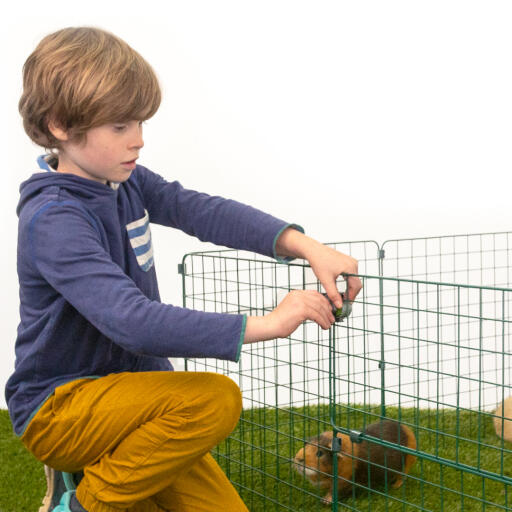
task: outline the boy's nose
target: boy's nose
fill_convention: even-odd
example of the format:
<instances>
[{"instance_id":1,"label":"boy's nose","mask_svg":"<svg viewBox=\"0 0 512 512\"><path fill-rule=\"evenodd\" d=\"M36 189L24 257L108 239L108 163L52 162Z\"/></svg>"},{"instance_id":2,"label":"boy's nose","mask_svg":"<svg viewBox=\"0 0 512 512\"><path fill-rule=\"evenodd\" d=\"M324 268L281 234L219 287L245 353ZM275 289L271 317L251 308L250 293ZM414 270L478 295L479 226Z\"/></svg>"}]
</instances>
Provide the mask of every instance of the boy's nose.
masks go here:
<instances>
[{"instance_id":1,"label":"boy's nose","mask_svg":"<svg viewBox=\"0 0 512 512\"><path fill-rule=\"evenodd\" d=\"M133 133L133 136L130 141L129 147L132 148L136 149L140 149L144 146L143 135L143 130L141 125L137 125L136 128Z\"/></svg>"},{"instance_id":2,"label":"boy's nose","mask_svg":"<svg viewBox=\"0 0 512 512\"><path fill-rule=\"evenodd\" d=\"M132 139L129 145L129 149L134 149L139 150L144 146L144 142L142 136Z\"/></svg>"},{"instance_id":3,"label":"boy's nose","mask_svg":"<svg viewBox=\"0 0 512 512\"><path fill-rule=\"evenodd\" d=\"M134 146L135 148L140 149L144 146L144 142L142 136L142 135L135 141Z\"/></svg>"}]
</instances>

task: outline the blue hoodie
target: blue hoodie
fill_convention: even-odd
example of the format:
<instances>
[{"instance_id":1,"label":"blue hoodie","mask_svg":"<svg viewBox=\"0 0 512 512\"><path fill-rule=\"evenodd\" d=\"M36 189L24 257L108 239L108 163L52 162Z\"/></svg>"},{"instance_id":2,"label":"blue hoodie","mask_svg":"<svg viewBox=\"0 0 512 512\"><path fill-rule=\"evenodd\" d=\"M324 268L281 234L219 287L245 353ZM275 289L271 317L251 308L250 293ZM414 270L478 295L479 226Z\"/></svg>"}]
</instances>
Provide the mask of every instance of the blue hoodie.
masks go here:
<instances>
[{"instance_id":1,"label":"blue hoodie","mask_svg":"<svg viewBox=\"0 0 512 512\"><path fill-rule=\"evenodd\" d=\"M157 283L149 223L155 223L179 229L201 240L275 257L275 244L278 237L289 224L241 203L184 189L179 182L168 182L143 166L137 165L128 181L114 187L73 175L54 172L36 172L20 186L18 249L18 270L20 289L20 321L16 343L16 368L6 384L6 399L15 432L20 436L35 413L57 386L75 379L126 371L152 371L173 370L167 357L207 357L237 361L245 331L245 315L200 312L161 303ZM39 159L41 167L51 171L45 159Z\"/></svg>"}]
</instances>

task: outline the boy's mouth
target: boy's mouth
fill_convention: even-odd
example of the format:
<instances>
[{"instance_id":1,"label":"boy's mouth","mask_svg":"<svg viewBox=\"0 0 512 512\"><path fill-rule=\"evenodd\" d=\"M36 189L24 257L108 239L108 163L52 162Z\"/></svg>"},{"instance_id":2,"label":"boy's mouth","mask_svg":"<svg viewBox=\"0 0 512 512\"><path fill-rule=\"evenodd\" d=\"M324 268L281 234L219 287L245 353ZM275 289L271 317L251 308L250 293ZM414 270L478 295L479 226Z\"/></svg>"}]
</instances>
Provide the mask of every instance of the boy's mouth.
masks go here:
<instances>
[{"instance_id":1,"label":"boy's mouth","mask_svg":"<svg viewBox=\"0 0 512 512\"><path fill-rule=\"evenodd\" d=\"M136 159L133 159L133 160L122 162L121 166L122 165L126 167L134 168L136 164Z\"/></svg>"}]
</instances>

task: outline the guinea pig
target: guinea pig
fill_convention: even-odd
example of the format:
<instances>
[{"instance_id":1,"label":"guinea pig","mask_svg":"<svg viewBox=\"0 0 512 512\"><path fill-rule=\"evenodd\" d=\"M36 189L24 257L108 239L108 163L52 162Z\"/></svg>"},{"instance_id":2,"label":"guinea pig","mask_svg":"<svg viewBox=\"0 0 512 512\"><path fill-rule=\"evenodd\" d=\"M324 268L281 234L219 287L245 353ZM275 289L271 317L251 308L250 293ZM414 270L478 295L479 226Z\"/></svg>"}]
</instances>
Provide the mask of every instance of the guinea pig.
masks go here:
<instances>
[{"instance_id":1,"label":"guinea pig","mask_svg":"<svg viewBox=\"0 0 512 512\"><path fill-rule=\"evenodd\" d=\"M503 402L497 409L494 413L494 424L496 433L499 438L503 437L504 440L511 442L512 440L512 396L508 396ZM505 420L503 423L503 419Z\"/></svg>"},{"instance_id":2,"label":"guinea pig","mask_svg":"<svg viewBox=\"0 0 512 512\"><path fill-rule=\"evenodd\" d=\"M365 439L360 443L352 442L348 435L338 433L337 437L341 439L341 451L337 453L338 461L338 497L347 496L352 490L354 483L362 486L375 487L387 484L392 488L397 489L402 485L405 478L416 460L415 455L405 454L399 450L385 447ZM334 484L333 473L333 453L332 448L333 432L327 431L311 439L297 453L294 458L294 469L305 476L310 482L318 487L328 489L327 493L322 500L325 504L331 504ZM364 434L415 450L417 445L415 436L411 429L393 420L383 420L369 425L363 430Z\"/></svg>"}]
</instances>

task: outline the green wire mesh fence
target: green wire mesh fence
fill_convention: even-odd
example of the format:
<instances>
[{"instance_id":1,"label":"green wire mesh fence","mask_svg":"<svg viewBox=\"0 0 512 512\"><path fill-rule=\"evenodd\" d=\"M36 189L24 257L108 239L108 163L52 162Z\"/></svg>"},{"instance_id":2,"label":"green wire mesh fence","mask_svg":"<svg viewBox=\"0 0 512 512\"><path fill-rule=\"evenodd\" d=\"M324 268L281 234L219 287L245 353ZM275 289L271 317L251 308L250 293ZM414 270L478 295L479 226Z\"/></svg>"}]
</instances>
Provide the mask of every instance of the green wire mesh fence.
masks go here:
<instances>
[{"instance_id":1,"label":"green wire mesh fence","mask_svg":"<svg viewBox=\"0 0 512 512\"><path fill-rule=\"evenodd\" d=\"M504 417L495 410L511 393L512 353L510 345L510 233L498 233L388 241L380 246L374 241L331 244L358 259L363 288L349 318L325 332L308 321L287 338L244 346L239 364L203 359L185 361L188 370L221 372L233 378L243 391L244 409L237 429L216 451L216 457L252 512L280 510L425 511L499 511L512 509L512 445L503 440L507 420L496 430L494 422ZM184 306L209 311L262 315L272 310L290 289L321 289L310 268L300 260L287 265L256 255L229 250L185 255L182 266ZM402 426L397 439L371 433L371 424L382 425L381 419L394 419ZM392 466L392 456L400 446L399 470ZM325 446L319 435L330 432L332 444ZM374 476L380 469L385 478L379 483ZM332 443L332 436L341 436L342 443ZM415 460L410 470L403 463Z\"/></svg>"}]
</instances>

